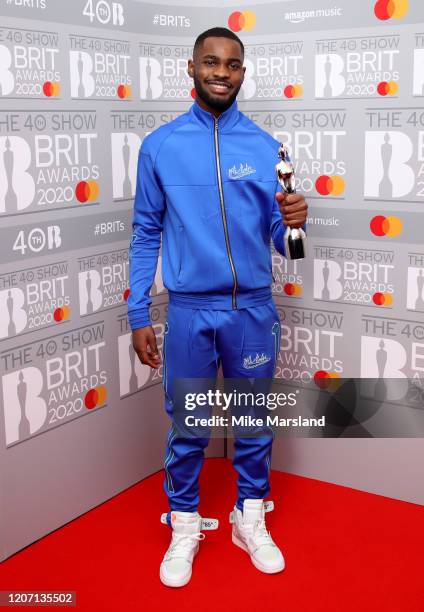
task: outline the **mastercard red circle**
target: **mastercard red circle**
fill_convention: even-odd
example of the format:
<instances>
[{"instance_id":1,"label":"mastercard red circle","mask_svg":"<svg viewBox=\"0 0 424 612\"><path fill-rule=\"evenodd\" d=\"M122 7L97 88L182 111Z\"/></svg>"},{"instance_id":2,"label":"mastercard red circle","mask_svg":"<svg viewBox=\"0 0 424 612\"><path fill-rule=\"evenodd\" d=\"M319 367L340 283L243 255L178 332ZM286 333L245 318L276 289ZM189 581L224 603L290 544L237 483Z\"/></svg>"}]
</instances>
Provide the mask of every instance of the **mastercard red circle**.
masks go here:
<instances>
[{"instance_id":1,"label":"mastercard red circle","mask_svg":"<svg viewBox=\"0 0 424 612\"><path fill-rule=\"evenodd\" d=\"M382 96L386 96L389 92L389 85L387 82L383 81L378 84L377 89L378 93Z\"/></svg>"},{"instance_id":2,"label":"mastercard red circle","mask_svg":"<svg viewBox=\"0 0 424 612\"><path fill-rule=\"evenodd\" d=\"M196 99L196 91L194 87L192 88L190 93L192 98L195 99Z\"/></svg>"},{"instance_id":3,"label":"mastercard red circle","mask_svg":"<svg viewBox=\"0 0 424 612\"><path fill-rule=\"evenodd\" d=\"M291 283L286 283L284 286L284 291L286 294L287 295L293 295L295 292L295 285Z\"/></svg>"},{"instance_id":4,"label":"mastercard red circle","mask_svg":"<svg viewBox=\"0 0 424 612\"><path fill-rule=\"evenodd\" d=\"M295 94L295 90L294 86L290 85L289 85L285 87L284 91L284 95L288 98L293 98Z\"/></svg>"},{"instance_id":5,"label":"mastercard red circle","mask_svg":"<svg viewBox=\"0 0 424 612\"><path fill-rule=\"evenodd\" d=\"M385 297L383 293L379 292L378 292L374 294L372 298L374 303L375 304L379 306L384 304L385 300Z\"/></svg>"},{"instance_id":6,"label":"mastercard red circle","mask_svg":"<svg viewBox=\"0 0 424 612\"><path fill-rule=\"evenodd\" d=\"M75 191L76 197L78 201L83 203L87 201L89 197L89 187L87 182L85 181L80 181L77 185Z\"/></svg>"},{"instance_id":7,"label":"mastercard red circle","mask_svg":"<svg viewBox=\"0 0 424 612\"><path fill-rule=\"evenodd\" d=\"M377 18L381 20L386 20L390 18L390 13L393 13L393 11L390 11L391 0L378 0L375 5L374 8L374 12Z\"/></svg>"},{"instance_id":8,"label":"mastercard red circle","mask_svg":"<svg viewBox=\"0 0 424 612\"><path fill-rule=\"evenodd\" d=\"M327 389L331 382L331 379L329 373L323 370L321 370L314 373L314 381L317 386L322 389Z\"/></svg>"},{"instance_id":9,"label":"mastercard red circle","mask_svg":"<svg viewBox=\"0 0 424 612\"><path fill-rule=\"evenodd\" d=\"M53 315L54 319L56 322L60 322L63 318L64 313L63 312L62 308L58 307L60 308L56 308Z\"/></svg>"},{"instance_id":10,"label":"mastercard red circle","mask_svg":"<svg viewBox=\"0 0 424 612\"><path fill-rule=\"evenodd\" d=\"M317 192L321 195L327 195L330 193L331 189L331 179L330 177L326 175L322 175L316 180L315 185Z\"/></svg>"},{"instance_id":11,"label":"mastercard red circle","mask_svg":"<svg viewBox=\"0 0 424 612\"><path fill-rule=\"evenodd\" d=\"M370 228L372 233L377 236L384 236L386 232L384 228L386 219L385 217L381 215L376 215L378 216L373 217L370 222Z\"/></svg>"},{"instance_id":12,"label":"mastercard red circle","mask_svg":"<svg viewBox=\"0 0 424 612\"><path fill-rule=\"evenodd\" d=\"M241 30L243 26L243 21L244 21L242 13L238 11L232 12L228 19L228 26L233 32L237 32Z\"/></svg>"},{"instance_id":13,"label":"mastercard red circle","mask_svg":"<svg viewBox=\"0 0 424 612\"><path fill-rule=\"evenodd\" d=\"M86 393L84 401L85 405L88 409L92 409L93 408L97 405L98 399L98 394L97 390L95 388L91 389Z\"/></svg>"},{"instance_id":14,"label":"mastercard red circle","mask_svg":"<svg viewBox=\"0 0 424 612\"><path fill-rule=\"evenodd\" d=\"M123 296L125 301L127 301L128 298L130 294L130 290L128 287L124 292Z\"/></svg>"},{"instance_id":15,"label":"mastercard red circle","mask_svg":"<svg viewBox=\"0 0 424 612\"><path fill-rule=\"evenodd\" d=\"M50 97L53 95L53 90L54 90L52 82L48 81L43 84L43 92L45 96Z\"/></svg>"}]
</instances>

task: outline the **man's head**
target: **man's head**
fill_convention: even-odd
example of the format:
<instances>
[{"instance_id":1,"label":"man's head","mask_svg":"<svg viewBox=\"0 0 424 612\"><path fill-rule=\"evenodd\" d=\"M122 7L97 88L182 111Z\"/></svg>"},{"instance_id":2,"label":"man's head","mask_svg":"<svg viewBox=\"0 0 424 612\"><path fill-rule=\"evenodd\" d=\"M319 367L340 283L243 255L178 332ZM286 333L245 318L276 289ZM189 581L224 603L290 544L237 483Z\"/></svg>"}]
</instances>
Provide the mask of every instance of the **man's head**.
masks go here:
<instances>
[{"instance_id":1,"label":"man's head","mask_svg":"<svg viewBox=\"0 0 424 612\"><path fill-rule=\"evenodd\" d=\"M245 70L243 66L244 52L244 46L240 39L231 30L221 27L216 27L208 30L199 35L194 43L193 58L188 61L188 75L193 78L198 102L203 108L217 115L226 110L234 101L243 82Z\"/></svg>"}]
</instances>

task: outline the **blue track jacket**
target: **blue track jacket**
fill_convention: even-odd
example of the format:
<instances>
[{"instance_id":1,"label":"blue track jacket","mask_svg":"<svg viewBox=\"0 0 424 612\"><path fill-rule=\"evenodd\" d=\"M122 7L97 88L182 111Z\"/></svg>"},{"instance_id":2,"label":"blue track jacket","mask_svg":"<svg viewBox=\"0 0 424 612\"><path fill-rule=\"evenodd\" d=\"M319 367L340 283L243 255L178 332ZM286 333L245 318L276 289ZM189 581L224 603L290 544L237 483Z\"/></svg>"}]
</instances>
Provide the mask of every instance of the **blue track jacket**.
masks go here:
<instances>
[{"instance_id":1,"label":"blue track jacket","mask_svg":"<svg viewBox=\"0 0 424 612\"><path fill-rule=\"evenodd\" d=\"M162 234L162 273L164 286L168 289L169 301L191 308L232 309L264 304L271 299L272 267L270 244L271 237L278 253L285 254L283 235L286 229L275 196L280 187L276 176L275 165L279 160L277 153L280 143L239 111L236 99L230 107L217 118L194 102L188 111L144 138L139 152L132 236L129 251L130 293L128 299L128 317L132 330L151 324L149 313L150 291L154 280Z\"/></svg>"}]
</instances>

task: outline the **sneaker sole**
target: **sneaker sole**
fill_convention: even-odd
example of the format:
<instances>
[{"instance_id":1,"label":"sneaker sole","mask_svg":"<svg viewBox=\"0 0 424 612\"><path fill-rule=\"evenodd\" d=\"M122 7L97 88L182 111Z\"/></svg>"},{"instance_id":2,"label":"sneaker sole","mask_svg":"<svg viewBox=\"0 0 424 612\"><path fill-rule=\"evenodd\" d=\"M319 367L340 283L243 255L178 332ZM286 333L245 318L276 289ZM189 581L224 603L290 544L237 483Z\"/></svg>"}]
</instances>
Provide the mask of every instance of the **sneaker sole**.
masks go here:
<instances>
[{"instance_id":1,"label":"sneaker sole","mask_svg":"<svg viewBox=\"0 0 424 612\"><path fill-rule=\"evenodd\" d=\"M261 572L271 574L278 573L284 570L285 566L285 563L280 567L273 569L267 568L259 563L250 553L245 543L241 540L232 532L232 542L237 546L246 552L249 556L253 565Z\"/></svg>"}]
</instances>

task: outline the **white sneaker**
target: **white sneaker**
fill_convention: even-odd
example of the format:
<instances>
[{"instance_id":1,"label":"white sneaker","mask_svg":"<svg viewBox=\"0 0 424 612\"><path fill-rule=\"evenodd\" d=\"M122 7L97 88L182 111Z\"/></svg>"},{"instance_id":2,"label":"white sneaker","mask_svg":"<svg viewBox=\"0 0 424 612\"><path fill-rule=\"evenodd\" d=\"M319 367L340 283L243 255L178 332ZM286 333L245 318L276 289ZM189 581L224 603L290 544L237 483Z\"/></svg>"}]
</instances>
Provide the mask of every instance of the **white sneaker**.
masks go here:
<instances>
[{"instance_id":1,"label":"white sneaker","mask_svg":"<svg viewBox=\"0 0 424 612\"><path fill-rule=\"evenodd\" d=\"M192 573L192 562L199 549L199 541L204 539L205 535L201 531L201 529L216 529L219 522L215 519L204 519L196 512L191 512L171 511L172 537L170 545L162 561L160 568L160 578L163 584L173 587L182 587L190 581ZM161 516L161 522L166 524L166 513Z\"/></svg>"},{"instance_id":2,"label":"white sneaker","mask_svg":"<svg viewBox=\"0 0 424 612\"><path fill-rule=\"evenodd\" d=\"M285 566L283 554L273 541L269 532L267 531L265 521L265 512L273 510L273 502L264 502L260 499L245 499L243 506L243 513L235 506L234 511L230 513L230 523L233 523L232 534L232 541L249 554L252 562L256 568L265 573L276 573L282 571Z\"/></svg>"}]
</instances>

